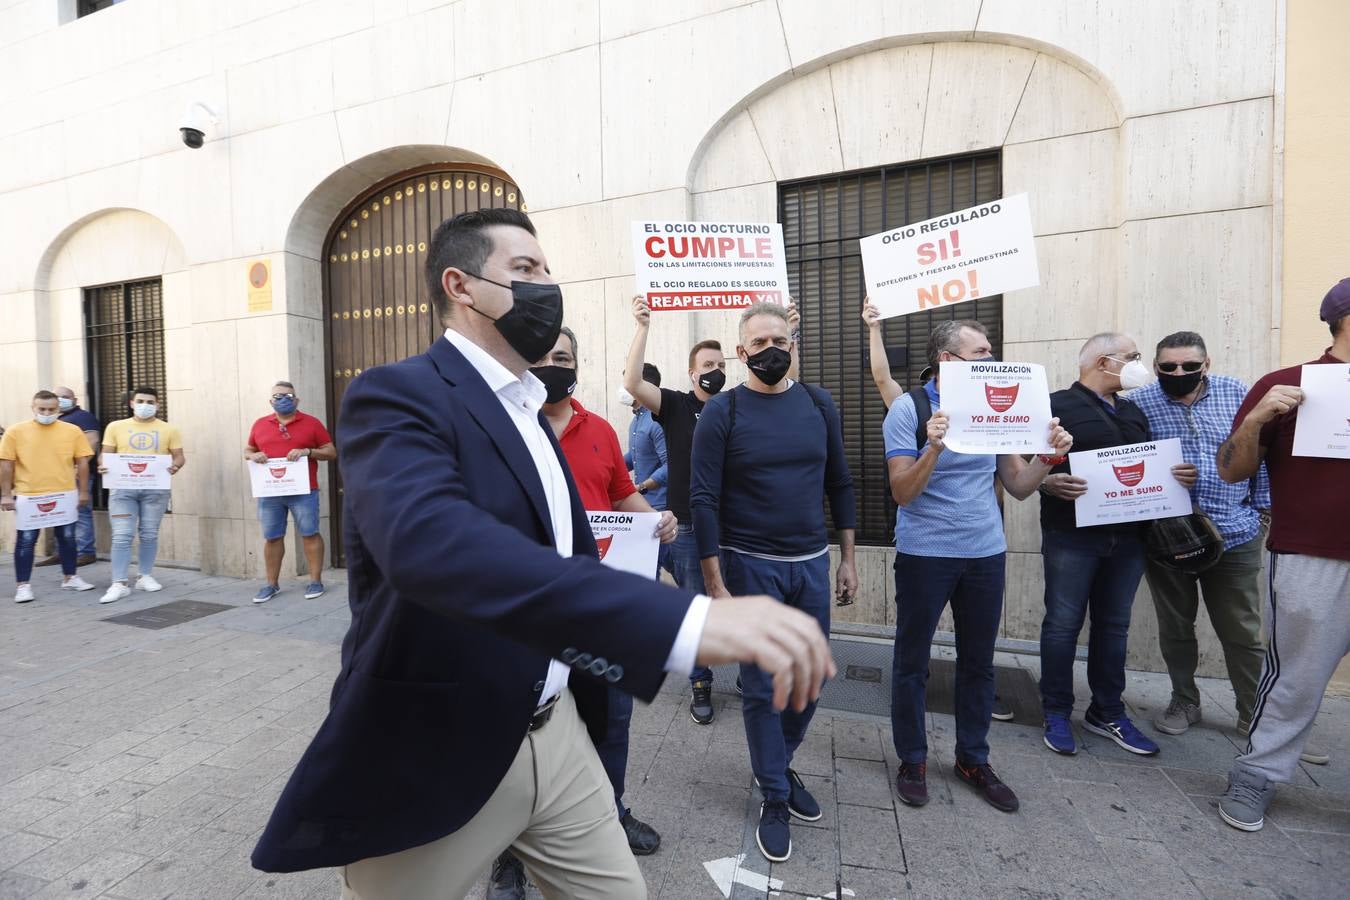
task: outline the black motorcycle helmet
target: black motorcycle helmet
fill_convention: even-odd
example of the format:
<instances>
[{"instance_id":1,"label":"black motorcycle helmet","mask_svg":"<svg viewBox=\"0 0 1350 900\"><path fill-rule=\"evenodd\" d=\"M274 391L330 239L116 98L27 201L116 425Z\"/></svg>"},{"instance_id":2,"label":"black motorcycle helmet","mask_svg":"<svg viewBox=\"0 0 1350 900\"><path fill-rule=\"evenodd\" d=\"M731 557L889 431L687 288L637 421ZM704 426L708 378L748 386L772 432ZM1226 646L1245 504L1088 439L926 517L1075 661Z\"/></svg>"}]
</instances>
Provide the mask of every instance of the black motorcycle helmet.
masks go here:
<instances>
[{"instance_id":1,"label":"black motorcycle helmet","mask_svg":"<svg viewBox=\"0 0 1350 900\"><path fill-rule=\"evenodd\" d=\"M1161 565L1192 574L1201 573L1217 563L1224 550L1224 542L1216 526L1206 515L1194 513L1190 515L1153 520L1147 536L1147 551L1150 558Z\"/></svg>"}]
</instances>

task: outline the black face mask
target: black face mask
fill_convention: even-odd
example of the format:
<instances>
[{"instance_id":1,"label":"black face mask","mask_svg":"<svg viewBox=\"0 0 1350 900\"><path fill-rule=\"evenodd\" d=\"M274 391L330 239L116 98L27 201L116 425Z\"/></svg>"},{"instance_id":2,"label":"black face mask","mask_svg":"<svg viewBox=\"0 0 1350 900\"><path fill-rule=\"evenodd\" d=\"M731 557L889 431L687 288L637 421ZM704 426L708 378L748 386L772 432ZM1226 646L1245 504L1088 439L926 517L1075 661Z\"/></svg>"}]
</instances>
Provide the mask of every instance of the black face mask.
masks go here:
<instances>
[{"instance_id":1,"label":"black face mask","mask_svg":"<svg viewBox=\"0 0 1350 900\"><path fill-rule=\"evenodd\" d=\"M698 386L704 391L709 394L717 394L722 390L725 384L726 378L725 372L719 369L715 369L701 374L698 378Z\"/></svg>"},{"instance_id":2,"label":"black face mask","mask_svg":"<svg viewBox=\"0 0 1350 900\"><path fill-rule=\"evenodd\" d=\"M556 403L568 397L575 391L577 384L576 369L553 365L531 367L529 371L537 377L544 385L547 391L546 403Z\"/></svg>"},{"instance_id":3,"label":"black face mask","mask_svg":"<svg viewBox=\"0 0 1350 900\"><path fill-rule=\"evenodd\" d=\"M755 354L747 357L746 363L748 368L765 384L770 386L775 385L785 377L791 365L791 356L789 351L773 346L769 346Z\"/></svg>"},{"instance_id":4,"label":"black face mask","mask_svg":"<svg viewBox=\"0 0 1350 900\"><path fill-rule=\"evenodd\" d=\"M563 322L563 300L560 288L556 285L517 281L512 281L510 285L514 303L511 309L495 319L473 307L469 307L491 321L507 343L525 360L532 361L544 357L556 344ZM471 272L465 273L488 283L504 288L508 286Z\"/></svg>"},{"instance_id":5,"label":"black face mask","mask_svg":"<svg viewBox=\"0 0 1350 900\"><path fill-rule=\"evenodd\" d=\"M1186 373L1175 375L1160 374L1158 381L1164 392L1173 397L1179 398L1188 395L1198 387L1204 377L1204 371L1200 371L1193 373Z\"/></svg>"}]
</instances>

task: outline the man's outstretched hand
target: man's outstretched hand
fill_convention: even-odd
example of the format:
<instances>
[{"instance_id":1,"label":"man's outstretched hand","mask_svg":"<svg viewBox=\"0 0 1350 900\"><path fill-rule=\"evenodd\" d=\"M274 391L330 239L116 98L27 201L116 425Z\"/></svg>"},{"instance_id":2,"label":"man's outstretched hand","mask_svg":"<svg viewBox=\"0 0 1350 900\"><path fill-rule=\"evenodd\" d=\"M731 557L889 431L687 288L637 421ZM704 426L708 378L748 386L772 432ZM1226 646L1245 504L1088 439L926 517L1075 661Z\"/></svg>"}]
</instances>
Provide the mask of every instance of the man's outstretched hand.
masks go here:
<instances>
[{"instance_id":1,"label":"man's outstretched hand","mask_svg":"<svg viewBox=\"0 0 1350 900\"><path fill-rule=\"evenodd\" d=\"M775 709L781 710L790 705L799 712L818 698L826 679L834 677L837 672L826 637L813 617L765 595L716 599L711 603L698 649L697 663L706 666L735 662L753 663L772 676L774 688L773 701Z\"/></svg>"}]
</instances>

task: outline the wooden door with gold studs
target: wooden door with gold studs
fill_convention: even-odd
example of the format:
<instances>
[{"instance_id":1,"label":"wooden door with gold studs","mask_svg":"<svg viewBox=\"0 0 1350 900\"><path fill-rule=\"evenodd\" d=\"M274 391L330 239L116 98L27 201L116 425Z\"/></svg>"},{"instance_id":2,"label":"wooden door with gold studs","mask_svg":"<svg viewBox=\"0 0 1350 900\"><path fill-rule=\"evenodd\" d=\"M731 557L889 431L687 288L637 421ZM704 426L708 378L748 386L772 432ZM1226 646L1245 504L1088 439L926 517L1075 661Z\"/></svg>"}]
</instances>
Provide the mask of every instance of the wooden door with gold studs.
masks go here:
<instances>
[{"instance_id":1,"label":"wooden door with gold studs","mask_svg":"<svg viewBox=\"0 0 1350 900\"><path fill-rule=\"evenodd\" d=\"M329 424L336 434L342 429L338 414L346 388L363 370L423 352L442 331L423 277L429 242L439 223L459 213L484 208L526 208L518 187L499 171L462 165L420 168L381 183L350 204L330 230L324 253L324 284ZM342 536L342 485L339 473L334 471L330 489L332 561L337 567L345 564Z\"/></svg>"}]
</instances>

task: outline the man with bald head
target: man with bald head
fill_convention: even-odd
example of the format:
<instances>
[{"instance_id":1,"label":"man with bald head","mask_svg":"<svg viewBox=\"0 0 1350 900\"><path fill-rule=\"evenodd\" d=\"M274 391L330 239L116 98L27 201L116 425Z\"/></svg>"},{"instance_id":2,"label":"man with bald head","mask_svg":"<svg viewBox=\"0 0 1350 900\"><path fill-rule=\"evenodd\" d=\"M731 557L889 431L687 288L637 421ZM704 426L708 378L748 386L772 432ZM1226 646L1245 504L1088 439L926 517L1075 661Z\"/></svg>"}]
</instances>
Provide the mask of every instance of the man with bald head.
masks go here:
<instances>
[{"instance_id":1,"label":"man with bald head","mask_svg":"<svg viewBox=\"0 0 1350 900\"><path fill-rule=\"evenodd\" d=\"M1042 485L1041 519L1046 611L1041 633L1041 690L1045 719L1045 745L1059 754L1072 755L1078 751L1070 720L1075 701L1073 671L1078 635L1090 610L1091 617L1087 670L1091 699L1084 716L1083 727L1138 755L1156 755L1160 748L1129 721L1123 702L1126 646L1133 600L1145 568L1144 524L1135 522L1078 527L1073 502L1086 491L1086 480L1070 474L1067 459L1062 459ZM1074 437L1074 450L1094 450L1151 440L1148 418L1139 407L1118 393L1140 387L1153 380L1132 337L1109 331L1090 337L1079 353L1079 379L1068 388L1051 394L1051 412ZM1180 464L1171 473L1188 490L1199 476L1194 464Z\"/></svg>"}]
</instances>

